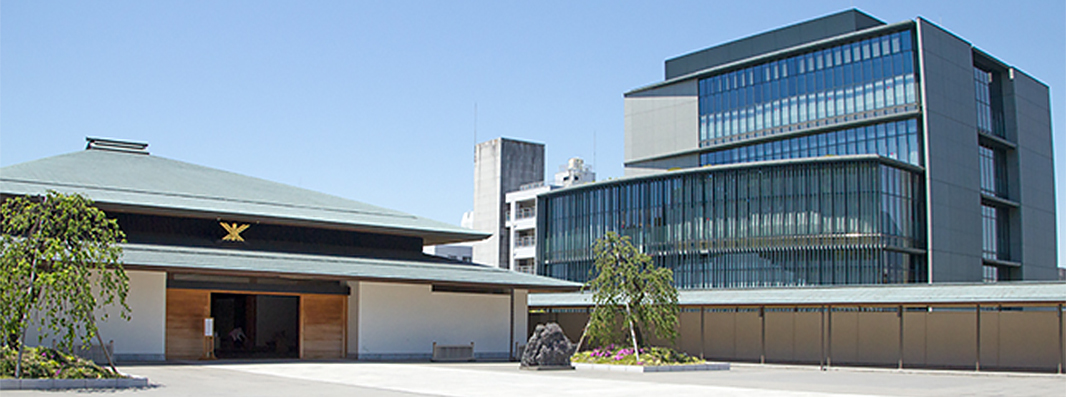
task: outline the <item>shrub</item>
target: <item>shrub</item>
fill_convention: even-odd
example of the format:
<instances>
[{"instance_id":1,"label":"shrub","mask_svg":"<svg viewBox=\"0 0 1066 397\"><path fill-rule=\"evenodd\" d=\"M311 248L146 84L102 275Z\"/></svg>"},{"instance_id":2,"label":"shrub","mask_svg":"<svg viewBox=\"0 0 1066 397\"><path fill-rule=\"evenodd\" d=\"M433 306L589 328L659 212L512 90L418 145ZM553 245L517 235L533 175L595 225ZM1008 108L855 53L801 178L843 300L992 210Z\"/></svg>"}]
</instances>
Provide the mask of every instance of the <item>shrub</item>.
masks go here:
<instances>
[{"instance_id":1,"label":"shrub","mask_svg":"<svg viewBox=\"0 0 1066 397\"><path fill-rule=\"evenodd\" d=\"M44 347L28 347L24 349L22 361L22 377L29 379L39 378L74 379L88 379L121 378L122 375L97 365L91 361L50 348ZM14 377L18 351L5 346L0 348L0 378L10 378Z\"/></svg>"},{"instance_id":2,"label":"shrub","mask_svg":"<svg viewBox=\"0 0 1066 397\"><path fill-rule=\"evenodd\" d=\"M693 364L703 362L699 358L690 356L684 353L675 351L669 348L659 347L642 348L639 350L641 361L637 361L633 348L612 345L597 348L592 350L575 353L571 358L571 362L584 363L622 365L638 365L649 366Z\"/></svg>"}]
</instances>

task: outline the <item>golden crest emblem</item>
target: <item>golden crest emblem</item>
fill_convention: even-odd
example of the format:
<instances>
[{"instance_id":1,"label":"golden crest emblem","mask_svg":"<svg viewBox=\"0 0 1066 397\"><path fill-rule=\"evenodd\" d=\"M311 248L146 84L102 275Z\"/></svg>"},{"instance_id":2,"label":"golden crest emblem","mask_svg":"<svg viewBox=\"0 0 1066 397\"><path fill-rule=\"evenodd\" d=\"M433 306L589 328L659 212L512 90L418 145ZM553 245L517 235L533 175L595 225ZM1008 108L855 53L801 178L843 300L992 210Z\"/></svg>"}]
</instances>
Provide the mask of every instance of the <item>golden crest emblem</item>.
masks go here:
<instances>
[{"instance_id":1,"label":"golden crest emblem","mask_svg":"<svg viewBox=\"0 0 1066 397\"><path fill-rule=\"evenodd\" d=\"M222 240L227 241L236 241L241 242L245 241L240 235L240 233L249 228L250 224L239 225L236 223L229 224L225 222L220 222L220 225L227 231L227 235L222 238Z\"/></svg>"}]
</instances>

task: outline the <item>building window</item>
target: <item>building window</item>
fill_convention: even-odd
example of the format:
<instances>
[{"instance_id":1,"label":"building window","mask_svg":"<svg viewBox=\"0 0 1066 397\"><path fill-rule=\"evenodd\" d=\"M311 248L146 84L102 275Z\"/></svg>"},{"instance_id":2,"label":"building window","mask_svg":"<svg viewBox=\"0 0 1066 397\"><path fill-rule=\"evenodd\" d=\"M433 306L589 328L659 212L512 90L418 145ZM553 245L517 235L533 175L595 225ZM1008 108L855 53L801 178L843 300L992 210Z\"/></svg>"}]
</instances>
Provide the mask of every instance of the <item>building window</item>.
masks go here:
<instances>
[{"instance_id":1,"label":"building window","mask_svg":"<svg viewBox=\"0 0 1066 397\"><path fill-rule=\"evenodd\" d=\"M985 193L1005 198L1007 197L1008 186L1007 185L1005 151L1001 149L996 149L981 145L979 147L981 179L981 190Z\"/></svg>"},{"instance_id":2,"label":"building window","mask_svg":"<svg viewBox=\"0 0 1066 397\"><path fill-rule=\"evenodd\" d=\"M840 122L914 110L916 99L914 56L911 31L902 31L810 52L704 78L699 81L700 144L704 147Z\"/></svg>"},{"instance_id":3,"label":"building window","mask_svg":"<svg viewBox=\"0 0 1066 397\"><path fill-rule=\"evenodd\" d=\"M537 248L539 274L580 282L587 281L594 266L593 243L609 230L631 238L634 245L651 256L657 265L672 269L678 288L755 287L801 285L904 283L924 278L924 256L900 252L909 249L924 249L921 174L872 160L824 162L726 169L710 168L698 172L657 176L547 194L543 200L537 226L543 237ZM784 152L786 144L765 146L766 153Z\"/></svg>"},{"instance_id":4,"label":"building window","mask_svg":"<svg viewBox=\"0 0 1066 397\"><path fill-rule=\"evenodd\" d=\"M912 119L902 121L885 123L779 140L701 154L701 165L714 165L773 160L805 158L838 155L875 154L916 165L922 165L917 121Z\"/></svg>"},{"instance_id":5,"label":"building window","mask_svg":"<svg viewBox=\"0 0 1066 397\"><path fill-rule=\"evenodd\" d=\"M1008 217L1008 210L987 205L982 205L982 231L983 235L982 246L982 256L987 259L1004 260L1009 260Z\"/></svg>"},{"instance_id":6,"label":"building window","mask_svg":"<svg viewBox=\"0 0 1066 397\"><path fill-rule=\"evenodd\" d=\"M974 67L974 77L977 118L977 124L978 130L986 133L1005 138L1005 131L1003 119L1002 101L998 82L995 79L996 74L982 69L978 67Z\"/></svg>"}]
</instances>

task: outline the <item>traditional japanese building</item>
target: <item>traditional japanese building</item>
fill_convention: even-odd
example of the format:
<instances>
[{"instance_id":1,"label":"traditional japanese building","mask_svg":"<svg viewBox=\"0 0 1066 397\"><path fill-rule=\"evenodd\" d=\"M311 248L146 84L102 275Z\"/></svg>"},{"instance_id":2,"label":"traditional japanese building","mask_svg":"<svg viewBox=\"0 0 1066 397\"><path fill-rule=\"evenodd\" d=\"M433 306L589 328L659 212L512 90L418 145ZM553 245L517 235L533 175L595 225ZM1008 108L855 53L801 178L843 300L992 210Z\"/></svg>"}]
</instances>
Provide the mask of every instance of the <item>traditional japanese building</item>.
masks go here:
<instances>
[{"instance_id":1,"label":"traditional japanese building","mask_svg":"<svg viewBox=\"0 0 1066 397\"><path fill-rule=\"evenodd\" d=\"M128 323L115 316L100 327L104 340L114 340L114 355L121 361L194 359L204 356L205 334L216 334L214 352L219 357L357 358L363 360L428 359L449 354L484 359L509 359L526 336L528 291L574 291L578 284L423 254L423 245L482 240L487 234L317 192L152 155L146 150L148 144L89 138L86 150L0 168L0 196L39 196L50 190L84 195L117 221L127 237L122 258L129 277L132 318ZM213 329L204 330L207 318L213 318Z\"/></svg>"}]
</instances>

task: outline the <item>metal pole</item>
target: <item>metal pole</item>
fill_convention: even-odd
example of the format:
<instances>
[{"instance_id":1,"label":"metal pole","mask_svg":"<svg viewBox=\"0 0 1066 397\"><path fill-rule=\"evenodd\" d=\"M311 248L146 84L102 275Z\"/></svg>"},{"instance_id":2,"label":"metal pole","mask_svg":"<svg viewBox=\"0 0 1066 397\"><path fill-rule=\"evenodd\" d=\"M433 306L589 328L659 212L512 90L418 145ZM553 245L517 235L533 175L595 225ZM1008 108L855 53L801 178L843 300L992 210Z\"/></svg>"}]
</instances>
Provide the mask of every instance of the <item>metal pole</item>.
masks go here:
<instances>
[{"instance_id":1,"label":"metal pole","mask_svg":"<svg viewBox=\"0 0 1066 397\"><path fill-rule=\"evenodd\" d=\"M700 356L701 360L705 360L705 315L706 307L700 305L700 320L701 324L700 330L701 330L700 334L701 346L701 354Z\"/></svg>"}]
</instances>

